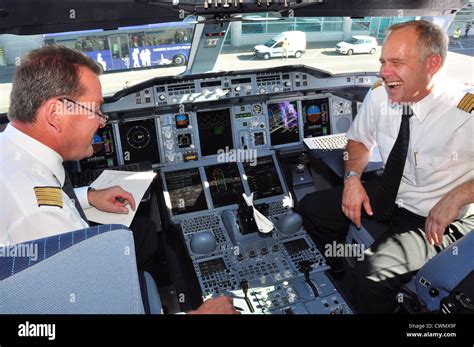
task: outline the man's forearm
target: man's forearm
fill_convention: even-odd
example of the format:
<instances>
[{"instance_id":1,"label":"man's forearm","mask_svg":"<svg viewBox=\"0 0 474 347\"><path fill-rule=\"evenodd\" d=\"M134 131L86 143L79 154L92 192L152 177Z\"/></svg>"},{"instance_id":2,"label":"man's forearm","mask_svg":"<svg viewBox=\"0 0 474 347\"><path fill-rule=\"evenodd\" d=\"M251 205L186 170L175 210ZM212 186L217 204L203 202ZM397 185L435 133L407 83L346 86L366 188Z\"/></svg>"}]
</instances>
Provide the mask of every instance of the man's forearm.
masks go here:
<instances>
[{"instance_id":1,"label":"man's forearm","mask_svg":"<svg viewBox=\"0 0 474 347\"><path fill-rule=\"evenodd\" d=\"M367 165L370 157L370 150L367 149L364 144L353 140L349 140L346 149L346 153L344 154L345 166L345 170L355 171L361 175Z\"/></svg>"},{"instance_id":2,"label":"man's forearm","mask_svg":"<svg viewBox=\"0 0 474 347\"><path fill-rule=\"evenodd\" d=\"M448 193L454 200L455 204L459 207L461 207L467 204L474 203L474 180L472 180L467 182L460 185Z\"/></svg>"}]
</instances>

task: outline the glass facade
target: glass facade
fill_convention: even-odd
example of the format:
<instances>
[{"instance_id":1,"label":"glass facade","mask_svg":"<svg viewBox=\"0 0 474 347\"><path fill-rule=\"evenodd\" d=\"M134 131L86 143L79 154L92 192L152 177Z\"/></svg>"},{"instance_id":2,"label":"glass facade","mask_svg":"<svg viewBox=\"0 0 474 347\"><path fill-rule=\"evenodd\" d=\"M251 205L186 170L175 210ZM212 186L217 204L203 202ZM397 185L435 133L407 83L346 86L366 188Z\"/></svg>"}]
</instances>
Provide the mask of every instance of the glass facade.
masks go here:
<instances>
[{"instance_id":1,"label":"glass facade","mask_svg":"<svg viewBox=\"0 0 474 347\"><path fill-rule=\"evenodd\" d=\"M364 23L369 23L368 27L369 35L375 37L380 40L384 39L390 26L397 23L405 22L416 19L416 17L410 16L404 17L368 17L361 21Z\"/></svg>"},{"instance_id":2,"label":"glass facade","mask_svg":"<svg viewBox=\"0 0 474 347\"><path fill-rule=\"evenodd\" d=\"M261 21L256 20L256 18L252 18L252 21L244 21L242 24L242 34L255 34L280 33L284 31L289 31L298 30L308 32L334 32L341 31L343 26L343 17L310 17L312 18L298 17L277 19L273 19L266 13L267 17L263 16Z\"/></svg>"},{"instance_id":3,"label":"glass facade","mask_svg":"<svg viewBox=\"0 0 474 347\"><path fill-rule=\"evenodd\" d=\"M362 19L353 19L352 22L351 27L351 31L369 31L371 26L371 18L366 18Z\"/></svg>"},{"instance_id":4,"label":"glass facade","mask_svg":"<svg viewBox=\"0 0 474 347\"><path fill-rule=\"evenodd\" d=\"M229 25L236 33L235 37L231 38L230 32L226 37L225 46L230 45L236 47L244 45L253 45L260 44L277 34L287 31L304 31L307 35L307 42L330 42L343 40L353 35L366 35L374 37L381 43L387 34L388 27L393 24L416 19L416 17L365 17L361 18L339 17L303 17L281 18L272 13L262 13L243 16L242 21L238 26Z\"/></svg>"},{"instance_id":5,"label":"glass facade","mask_svg":"<svg viewBox=\"0 0 474 347\"><path fill-rule=\"evenodd\" d=\"M274 34L286 31L300 30L309 33L343 33L345 21L350 21L346 28L351 32L358 33L362 32L383 40L390 25L415 19L417 17L368 17L351 19L348 17L311 17L277 18L270 13L252 16L250 21L242 21L242 35L267 34Z\"/></svg>"}]
</instances>

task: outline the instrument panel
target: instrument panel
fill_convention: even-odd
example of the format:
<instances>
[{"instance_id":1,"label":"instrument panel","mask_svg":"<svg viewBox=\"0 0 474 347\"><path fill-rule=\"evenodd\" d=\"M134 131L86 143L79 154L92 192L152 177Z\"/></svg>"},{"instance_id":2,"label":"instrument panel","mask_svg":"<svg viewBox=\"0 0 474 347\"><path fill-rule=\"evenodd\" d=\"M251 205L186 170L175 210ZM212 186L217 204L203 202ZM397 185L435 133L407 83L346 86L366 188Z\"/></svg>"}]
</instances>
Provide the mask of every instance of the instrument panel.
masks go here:
<instances>
[{"instance_id":1,"label":"instrument panel","mask_svg":"<svg viewBox=\"0 0 474 347\"><path fill-rule=\"evenodd\" d=\"M120 92L105 101L104 111L110 115L110 122L94 136L94 155L80 162L79 169L84 171L149 161L159 173L167 218L180 232L193 266L203 295L210 296L225 294L233 297L246 313L321 313L326 314L353 313L325 272L329 267L291 208L293 204L278 160L277 151L303 150L302 139L347 132L358 105L345 90L363 87L365 92L376 76L345 76L333 77L318 73L312 74L302 68L294 71L280 70L225 75L221 74L153 80ZM272 226L269 234L262 234L262 220Z\"/></svg>"},{"instance_id":2,"label":"instrument panel","mask_svg":"<svg viewBox=\"0 0 474 347\"><path fill-rule=\"evenodd\" d=\"M217 158L210 158L203 161L182 164L179 169L172 167L166 167L161 170L166 203L172 220L178 222L185 218L193 217L195 212L201 213L225 209L229 206L234 207L244 203L242 193L249 195L254 192L254 199L257 203L262 202L274 197L279 200L289 193L283 183L283 177L273 152L265 152L253 162L222 162Z\"/></svg>"},{"instance_id":3,"label":"instrument panel","mask_svg":"<svg viewBox=\"0 0 474 347\"><path fill-rule=\"evenodd\" d=\"M355 76L333 77L320 73L312 74L302 71L275 71L266 72L240 73L234 76L222 75L187 78L156 79L120 92L106 100L104 111L112 116L106 128L99 130L94 141L94 156L80 162L79 169L85 170L150 161L155 168L175 165L217 156L221 158L238 155L243 156L249 150L257 152L301 146L303 138L342 133L349 129L356 109L356 102L342 96L345 88L363 87L367 88L377 76Z\"/></svg>"}]
</instances>

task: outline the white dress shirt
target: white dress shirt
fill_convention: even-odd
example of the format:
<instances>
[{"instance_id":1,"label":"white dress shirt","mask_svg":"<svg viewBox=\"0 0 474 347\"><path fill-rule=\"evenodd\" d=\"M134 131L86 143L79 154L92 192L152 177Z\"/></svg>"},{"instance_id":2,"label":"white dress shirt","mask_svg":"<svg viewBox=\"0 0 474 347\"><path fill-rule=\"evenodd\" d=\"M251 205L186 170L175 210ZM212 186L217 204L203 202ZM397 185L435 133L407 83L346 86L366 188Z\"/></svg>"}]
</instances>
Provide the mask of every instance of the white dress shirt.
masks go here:
<instances>
[{"instance_id":1,"label":"white dress shirt","mask_svg":"<svg viewBox=\"0 0 474 347\"><path fill-rule=\"evenodd\" d=\"M0 245L10 245L36 239L89 227L81 217L73 202L62 189L65 178L62 158L57 152L13 127L10 123L4 132L0 134L0 225ZM34 189L36 187L52 187L58 194L58 200L62 194L62 206L40 204ZM83 208L90 207L87 200L87 186L83 189L75 189L76 194L80 203Z\"/></svg>"},{"instance_id":2,"label":"white dress shirt","mask_svg":"<svg viewBox=\"0 0 474 347\"><path fill-rule=\"evenodd\" d=\"M462 110L457 107L461 99L466 95L468 91L458 92L449 92L438 86L427 96L411 106L414 114L410 119L410 139L407 157L396 202L401 207L422 216L428 216L429 212L440 199L459 185L474 179L474 114ZM368 149L372 149L376 143L379 148L382 159L385 165L398 135L401 122L402 108L396 105L390 105L385 86L380 85L369 91L359 112L347 134L348 139L363 143ZM474 213L474 203L463 207L458 218Z\"/></svg>"}]
</instances>

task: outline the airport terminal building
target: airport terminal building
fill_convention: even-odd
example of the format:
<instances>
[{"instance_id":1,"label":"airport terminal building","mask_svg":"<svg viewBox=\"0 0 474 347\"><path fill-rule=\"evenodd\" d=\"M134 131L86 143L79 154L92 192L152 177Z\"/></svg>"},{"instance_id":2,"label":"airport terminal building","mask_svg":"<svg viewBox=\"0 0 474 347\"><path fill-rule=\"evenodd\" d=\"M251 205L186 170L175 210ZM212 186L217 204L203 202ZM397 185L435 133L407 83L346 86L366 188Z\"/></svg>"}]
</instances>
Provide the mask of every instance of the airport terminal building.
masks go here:
<instances>
[{"instance_id":1,"label":"airport terminal building","mask_svg":"<svg viewBox=\"0 0 474 347\"><path fill-rule=\"evenodd\" d=\"M375 37L380 44L387 34L388 28L394 24L420 18L431 19L424 17L411 17L407 16L389 17L366 17L362 18L340 17L313 17L309 18L299 17L287 18L283 19L272 17L272 13L264 13L257 16L246 16L249 20L241 22L233 22L231 26L230 32L226 39L226 44L235 47L259 44L269 39L280 32L298 30L306 32L308 42L319 42L347 40L354 35L365 35ZM449 16L438 18L438 24L444 26L446 22L448 26L447 33L451 36L453 31L460 27L463 32L466 25L474 23L474 0L471 0L471 4L466 8L460 11L451 22ZM468 34L473 35L474 29ZM260 16L261 20L257 20Z\"/></svg>"},{"instance_id":2,"label":"airport terminal building","mask_svg":"<svg viewBox=\"0 0 474 347\"><path fill-rule=\"evenodd\" d=\"M229 32L226 37L225 46L230 47L252 46L266 41L281 32L297 30L306 32L307 43L326 42L336 42L349 39L352 35L365 35L375 37L380 44L383 40L390 25L419 18L432 19L425 17L404 16L402 11L399 16L393 17L365 17L361 18L343 17L303 17L281 18L272 13L260 13L252 15L245 15L242 21L236 21L231 23ZM21 42L13 35L1 35L0 40L0 67L14 66L16 58L24 52L43 45L43 35L33 35L28 38L22 37ZM464 35L465 25L474 23L474 0L471 0L470 5L457 13L452 22L450 16L438 17L434 20L443 27L448 26L447 31L449 37L459 27ZM474 29L468 34L473 35Z\"/></svg>"}]
</instances>

